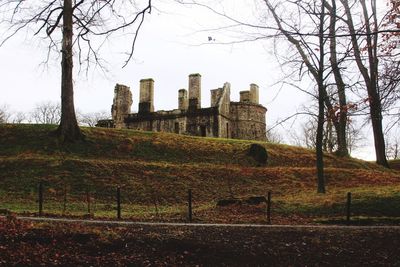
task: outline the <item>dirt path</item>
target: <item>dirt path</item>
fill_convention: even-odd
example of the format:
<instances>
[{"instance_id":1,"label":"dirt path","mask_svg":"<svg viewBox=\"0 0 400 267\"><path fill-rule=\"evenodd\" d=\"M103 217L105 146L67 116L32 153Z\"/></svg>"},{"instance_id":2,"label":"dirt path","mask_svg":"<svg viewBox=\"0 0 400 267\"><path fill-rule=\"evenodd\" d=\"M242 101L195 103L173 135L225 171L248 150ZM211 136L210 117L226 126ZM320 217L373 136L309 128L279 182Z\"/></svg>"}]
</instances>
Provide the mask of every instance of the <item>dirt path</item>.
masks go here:
<instances>
[{"instance_id":1,"label":"dirt path","mask_svg":"<svg viewBox=\"0 0 400 267\"><path fill-rule=\"evenodd\" d=\"M128 221L106 220L84 219L57 218L43 217L37 217L17 216L18 219L23 220L41 222L73 223L95 224L102 225L129 226L163 226L186 227L215 227L222 228L226 227L241 228L273 228L296 229L350 229L354 230L369 229L387 229L400 230L400 226L398 225L393 226L389 225L364 226L344 225L277 225L255 224L224 224L202 223L181 223L159 222L146 222ZM0 216L0 218L5 218L4 216Z\"/></svg>"}]
</instances>

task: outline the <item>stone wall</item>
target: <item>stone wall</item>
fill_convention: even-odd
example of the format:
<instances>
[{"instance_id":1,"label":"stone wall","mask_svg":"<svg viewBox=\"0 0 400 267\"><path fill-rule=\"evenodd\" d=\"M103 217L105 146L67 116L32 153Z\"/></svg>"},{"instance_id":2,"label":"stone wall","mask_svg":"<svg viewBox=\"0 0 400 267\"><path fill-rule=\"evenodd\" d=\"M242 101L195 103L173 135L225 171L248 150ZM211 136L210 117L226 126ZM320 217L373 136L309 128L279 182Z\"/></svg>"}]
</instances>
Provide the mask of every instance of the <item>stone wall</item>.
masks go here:
<instances>
[{"instance_id":1,"label":"stone wall","mask_svg":"<svg viewBox=\"0 0 400 267\"><path fill-rule=\"evenodd\" d=\"M189 89L189 109L200 109L201 107L201 75L199 74L193 74L189 75L189 85L188 83Z\"/></svg>"},{"instance_id":2,"label":"stone wall","mask_svg":"<svg viewBox=\"0 0 400 267\"><path fill-rule=\"evenodd\" d=\"M131 114L132 96L129 87L117 84L115 88L114 100L112 107L112 116L113 120L99 122L98 126L124 128L147 131L166 132L199 136L244 139L266 141L266 131L265 116L267 109L261 105L258 104L259 100L258 86L252 83L249 90L240 92L240 102L231 102L230 97L230 84L226 82L222 88L211 90L211 108L201 108L201 74L191 74L189 77L189 90L184 89L180 89L178 93L178 109L167 111L160 111L154 112L154 79L144 79L140 81L139 113Z\"/></svg>"},{"instance_id":3,"label":"stone wall","mask_svg":"<svg viewBox=\"0 0 400 267\"><path fill-rule=\"evenodd\" d=\"M240 94L240 102L250 102L251 97L250 96L250 91L241 91Z\"/></svg>"},{"instance_id":4,"label":"stone wall","mask_svg":"<svg viewBox=\"0 0 400 267\"><path fill-rule=\"evenodd\" d=\"M187 134L195 136L212 137L219 137L218 111L216 108L210 107L212 108L205 108L197 110L190 112L190 111L186 114L187 118Z\"/></svg>"},{"instance_id":5,"label":"stone wall","mask_svg":"<svg viewBox=\"0 0 400 267\"><path fill-rule=\"evenodd\" d=\"M251 103L235 102L231 102L230 108L231 112L231 116L232 132L232 138L239 139L244 139L266 141L266 129L265 116L267 109L260 105Z\"/></svg>"},{"instance_id":6,"label":"stone wall","mask_svg":"<svg viewBox=\"0 0 400 267\"><path fill-rule=\"evenodd\" d=\"M226 82L220 92L216 105L218 109L218 126L219 130L217 136L221 138L231 138L232 134L231 135L230 116L230 84Z\"/></svg>"},{"instance_id":7,"label":"stone wall","mask_svg":"<svg viewBox=\"0 0 400 267\"><path fill-rule=\"evenodd\" d=\"M211 102L211 107L216 107L218 104L218 102L223 92L223 88L220 88L216 89L210 90L210 95L211 99L210 104Z\"/></svg>"},{"instance_id":8,"label":"stone wall","mask_svg":"<svg viewBox=\"0 0 400 267\"><path fill-rule=\"evenodd\" d=\"M178 109L183 110L187 110L188 108L188 97L187 90L185 89L180 89L178 92Z\"/></svg>"},{"instance_id":9,"label":"stone wall","mask_svg":"<svg viewBox=\"0 0 400 267\"><path fill-rule=\"evenodd\" d=\"M163 115L155 113L144 118L140 116L133 116L137 114L133 114L126 118L126 124L127 128L137 130L149 131L160 132L168 132L180 134L186 133L186 121L187 121L186 117L181 114L175 114Z\"/></svg>"},{"instance_id":10,"label":"stone wall","mask_svg":"<svg viewBox=\"0 0 400 267\"><path fill-rule=\"evenodd\" d=\"M259 104L259 89L258 85L254 84L250 84L250 90L240 92L240 102L247 103Z\"/></svg>"},{"instance_id":11,"label":"stone wall","mask_svg":"<svg viewBox=\"0 0 400 267\"><path fill-rule=\"evenodd\" d=\"M219 133L218 137L223 138L232 138L232 123L230 119L225 116L219 115L218 117L219 129Z\"/></svg>"},{"instance_id":12,"label":"stone wall","mask_svg":"<svg viewBox=\"0 0 400 267\"><path fill-rule=\"evenodd\" d=\"M117 83L114 89L114 95L113 104L111 108L112 119L113 119L115 128L124 128L124 120L127 115L131 113L132 98L132 94L129 87Z\"/></svg>"},{"instance_id":13,"label":"stone wall","mask_svg":"<svg viewBox=\"0 0 400 267\"><path fill-rule=\"evenodd\" d=\"M130 114L125 119L125 124L127 128L137 130L161 132L168 132L182 134L187 134L197 136L214 137L218 137L218 130L219 124L217 112L216 108L207 108L203 109L199 109L192 112L186 112L179 110L154 112L146 115L136 114Z\"/></svg>"}]
</instances>

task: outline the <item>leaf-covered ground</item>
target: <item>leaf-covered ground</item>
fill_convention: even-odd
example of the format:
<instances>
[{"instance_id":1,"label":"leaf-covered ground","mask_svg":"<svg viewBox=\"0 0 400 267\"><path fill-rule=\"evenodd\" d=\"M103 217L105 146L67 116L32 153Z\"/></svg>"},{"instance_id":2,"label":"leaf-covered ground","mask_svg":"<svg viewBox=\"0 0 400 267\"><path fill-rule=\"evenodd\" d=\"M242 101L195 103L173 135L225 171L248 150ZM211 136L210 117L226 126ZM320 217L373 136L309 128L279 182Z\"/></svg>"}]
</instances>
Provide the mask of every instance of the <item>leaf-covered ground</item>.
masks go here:
<instances>
[{"instance_id":1,"label":"leaf-covered ground","mask_svg":"<svg viewBox=\"0 0 400 267\"><path fill-rule=\"evenodd\" d=\"M400 230L395 228L375 229L333 228L250 228L236 227L140 226L125 227L72 224L37 224L11 219L0 219L0 266L150 266L400 266Z\"/></svg>"},{"instance_id":2,"label":"leaf-covered ground","mask_svg":"<svg viewBox=\"0 0 400 267\"><path fill-rule=\"evenodd\" d=\"M389 161L390 166L391 168L396 170L400 170L400 159L395 159L397 160L393 160Z\"/></svg>"}]
</instances>

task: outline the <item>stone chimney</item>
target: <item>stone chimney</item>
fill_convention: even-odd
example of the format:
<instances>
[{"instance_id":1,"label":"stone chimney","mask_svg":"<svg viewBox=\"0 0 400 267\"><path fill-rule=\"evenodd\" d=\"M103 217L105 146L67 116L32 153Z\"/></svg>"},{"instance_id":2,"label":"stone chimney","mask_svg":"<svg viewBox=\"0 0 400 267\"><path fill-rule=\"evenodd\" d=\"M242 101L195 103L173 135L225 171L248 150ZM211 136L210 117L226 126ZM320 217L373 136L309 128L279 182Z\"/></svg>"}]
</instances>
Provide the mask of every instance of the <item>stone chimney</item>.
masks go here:
<instances>
[{"instance_id":1,"label":"stone chimney","mask_svg":"<svg viewBox=\"0 0 400 267\"><path fill-rule=\"evenodd\" d=\"M178 92L178 108L181 110L187 110L188 108L188 99L187 90L185 89L180 89Z\"/></svg>"},{"instance_id":2,"label":"stone chimney","mask_svg":"<svg viewBox=\"0 0 400 267\"><path fill-rule=\"evenodd\" d=\"M250 91L240 91L240 102L246 102L246 103L250 102Z\"/></svg>"},{"instance_id":3,"label":"stone chimney","mask_svg":"<svg viewBox=\"0 0 400 267\"><path fill-rule=\"evenodd\" d=\"M132 98L132 94L129 87L120 84L116 84L114 91L114 95L113 104L111 108L112 118L114 122L116 128L122 128L124 123L124 120L125 116L131 113Z\"/></svg>"},{"instance_id":4,"label":"stone chimney","mask_svg":"<svg viewBox=\"0 0 400 267\"><path fill-rule=\"evenodd\" d=\"M199 74L190 74L189 77L189 109L200 109L201 107L201 75Z\"/></svg>"},{"instance_id":5,"label":"stone chimney","mask_svg":"<svg viewBox=\"0 0 400 267\"><path fill-rule=\"evenodd\" d=\"M152 79L143 79L141 80L140 81L140 90L139 109L139 113L145 113L154 112L154 80Z\"/></svg>"},{"instance_id":6,"label":"stone chimney","mask_svg":"<svg viewBox=\"0 0 400 267\"><path fill-rule=\"evenodd\" d=\"M217 88L219 89L214 89L210 91L211 93L211 107L213 107L217 106L218 101L220 98L222 94L223 89L221 88Z\"/></svg>"},{"instance_id":7,"label":"stone chimney","mask_svg":"<svg viewBox=\"0 0 400 267\"><path fill-rule=\"evenodd\" d=\"M259 89L258 85L254 84L250 84L250 102L254 103L255 104L259 104Z\"/></svg>"}]
</instances>

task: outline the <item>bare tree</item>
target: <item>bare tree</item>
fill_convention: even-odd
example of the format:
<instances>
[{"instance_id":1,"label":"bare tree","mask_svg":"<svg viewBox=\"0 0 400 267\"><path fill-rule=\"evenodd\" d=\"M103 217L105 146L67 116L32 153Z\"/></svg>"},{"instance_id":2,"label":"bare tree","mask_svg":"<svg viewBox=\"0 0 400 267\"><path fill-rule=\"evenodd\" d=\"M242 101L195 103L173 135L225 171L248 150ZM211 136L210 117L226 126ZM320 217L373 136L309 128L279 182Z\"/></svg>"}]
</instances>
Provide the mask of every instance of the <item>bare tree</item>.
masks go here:
<instances>
[{"instance_id":1,"label":"bare tree","mask_svg":"<svg viewBox=\"0 0 400 267\"><path fill-rule=\"evenodd\" d=\"M223 11L219 12L207 6L206 7L215 13L224 17L234 23L229 28L235 27L248 28L262 30L264 33L249 40L259 40L269 38L273 38L278 41L284 38L291 46L285 50L286 60L283 64L292 66L293 72L298 73L298 81L312 81L311 89L299 88L311 96L317 101L317 124L315 137L318 180L318 192L325 193L323 168L324 124L327 117L329 118L327 125L330 129L332 124L337 132L336 136L337 140L338 154L344 156L348 156L346 128L347 118L347 102L345 92L345 87L340 66L343 60L337 55L338 51L336 40L336 22L339 18L336 11L336 2L332 0L330 5L327 0L315 1L282 1L264 0L263 2L272 16L273 24L266 20L267 25L253 24L235 19L229 16ZM332 96L327 92L328 87L337 87L338 105L332 103ZM335 106L340 106L336 114L340 116L328 117L335 110ZM329 62L326 59L330 53L334 53ZM192 1L190 2L204 7L205 5ZM347 57L347 49L342 56ZM325 114L325 106L328 112ZM330 46L327 50L328 42Z\"/></svg>"},{"instance_id":2,"label":"bare tree","mask_svg":"<svg viewBox=\"0 0 400 267\"><path fill-rule=\"evenodd\" d=\"M306 147L310 149L316 149L316 132L317 124L316 115L309 117L311 119L301 124L301 131L296 131L292 133L292 139L296 145ZM364 138L361 132L360 127L357 127L356 122L350 119L346 124L346 135L347 145L349 152L350 152L359 146L363 138ZM337 143L336 132L332 128L332 124L329 123L329 119L327 119L324 124L323 139L323 151L329 153L335 153L335 149L338 145Z\"/></svg>"},{"instance_id":3,"label":"bare tree","mask_svg":"<svg viewBox=\"0 0 400 267\"><path fill-rule=\"evenodd\" d=\"M125 64L129 62L132 56L139 31L147 13L151 12L152 5L150 0L137 1L131 0L112 1L104 0L52 0L30 1L1 0L0 5L0 12L3 16L1 23L9 25L0 45L23 30L33 29L33 35L48 40L49 55L52 52L61 53L61 117L60 124L56 132L64 141L73 141L81 139L83 136L78 126L75 112L73 92L73 63L75 54L80 65L89 68L93 63L101 66L100 51L105 41L113 37L115 33L123 31L126 36L131 36L129 51Z\"/></svg>"},{"instance_id":4,"label":"bare tree","mask_svg":"<svg viewBox=\"0 0 400 267\"><path fill-rule=\"evenodd\" d=\"M265 24L259 24L246 21L241 21L226 14L224 10L218 11L206 6L211 11L226 18L232 23L222 29L244 28L253 29L251 37L231 43L261 40L272 37L279 38L286 38L298 52L300 47L304 53L299 53L300 57L290 57L286 63L293 63L302 78L306 72L315 80L315 75L310 70L308 62L314 67L318 66L320 50L318 44L319 32L315 30L322 13L316 6L322 2L327 11L324 17L329 20L328 29L323 32L323 37L329 40L329 56L330 66L324 66L326 75L331 75L332 78L325 77L325 83L330 86L334 84L337 88L337 103L332 100L332 94L326 91L325 106L328 111L328 117L337 132L338 154L348 155L348 150L346 138L349 106L345 91L350 89L355 97L359 98L354 102L363 103L357 111L358 115L368 115L372 124L376 159L378 164L388 167L385 152L385 141L383 133L383 116L391 116L395 119L391 124L398 124L400 111L399 104L400 68L399 59L400 5L398 0L387 0L390 5L386 25L379 20L377 12L376 0L354 0L294 1L265 0L255 2L262 2L266 3L271 13L273 9L279 11L272 15L277 26L270 25L267 19L264 20ZM385 56L378 52L379 47L390 54ZM285 48L285 54L294 55L289 51ZM271 33L278 27L278 34ZM279 5L284 7L278 10ZM197 4L195 0L190 3ZM384 36L380 41L379 36Z\"/></svg>"},{"instance_id":5,"label":"bare tree","mask_svg":"<svg viewBox=\"0 0 400 267\"><path fill-rule=\"evenodd\" d=\"M348 115L348 106L346 94L346 85L340 67L340 60L338 57L338 48L337 39L335 35L337 30L337 26L338 14L337 9L336 0L331 0L331 4L326 1L325 0L324 4L327 8L329 12L330 21L329 26L329 40L330 44L329 46L330 62L332 71L334 78L338 96L339 111L338 116L329 116L334 109L330 103L329 99L327 97L326 102L328 110L328 123L332 122L336 128L337 138L337 154L341 156L349 156L349 153L347 143L346 134Z\"/></svg>"},{"instance_id":6,"label":"bare tree","mask_svg":"<svg viewBox=\"0 0 400 267\"><path fill-rule=\"evenodd\" d=\"M31 113L31 118L35 123L44 124L58 124L60 123L61 115L61 107L59 103L55 103L48 101L37 104Z\"/></svg>"},{"instance_id":7,"label":"bare tree","mask_svg":"<svg viewBox=\"0 0 400 267\"><path fill-rule=\"evenodd\" d=\"M315 36L314 41L307 40L302 36L293 34L293 32L299 32L298 25L290 25L281 18L277 12L277 7L272 4L269 0L263 0L274 19L279 32L281 34L291 43L296 50L305 66L307 71L316 84L318 89L317 97L318 103L317 128L316 135L316 162L318 187L317 189L318 193L325 193L324 165L323 162L323 128L325 115L324 110L325 101L327 96L326 90L325 61L325 48L326 38L324 38L326 28L325 25L325 0L320 3L310 1L301 6L298 2L296 5L301 14L305 14L314 25L313 31ZM315 53L316 49L319 53Z\"/></svg>"},{"instance_id":8,"label":"bare tree","mask_svg":"<svg viewBox=\"0 0 400 267\"><path fill-rule=\"evenodd\" d=\"M351 39L354 56L355 61L363 79L368 95L369 109L373 132L376 158L376 162L382 166L389 167L386 157L384 136L382 122L382 108L381 97L378 84L378 25L379 24L377 15L376 4L376 0L370 0L370 5L368 8L365 0L356 1L351 7L348 0L340 0L344 8L346 17L345 23L346 22L349 33ZM359 7L361 10L359 28L356 28L356 22L354 18L354 13ZM366 33L360 38L360 31ZM366 52L366 57L363 51L364 49Z\"/></svg>"},{"instance_id":9,"label":"bare tree","mask_svg":"<svg viewBox=\"0 0 400 267\"><path fill-rule=\"evenodd\" d=\"M0 123L22 123L27 121L28 119L28 117L26 113L20 111L16 112L13 111L9 109L10 108L6 105L2 105L1 107L0 105Z\"/></svg>"},{"instance_id":10,"label":"bare tree","mask_svg":"<svg viewBox=\"0 0 400 267\"><path fill-rule=\"evenodd\" d=\"M19 124L20 124L27 121L29 119L26 113L24 112L19 111L12 114L11 119L12 123Z\"/></svg>"},{"instance_id":11,"label":"bare tree","mask_svg":"<svg viewBox=\"0 0 400 267\"><path fill-rule=\"evenodd\" d=\"M98 111L100 112L84 113L79 113L78 111L78 120L81 125L92 127L95 127L99 120L103 120L111 118L110 117L109 112L105 111Z\"/></svg>"},{"instance_id":12,"label":"bare tree","mask_svg":"<svg viewBox=\"0 0 400 267\"><path fill-rule=\"evenodd\" d=\"M387 150L386 148L388 158L391 159L399 159L400 155L400 138L397 136L392 137L394 138L387 138Z\"/></svg>"},{"instance_id":13,"label":"bare tree","mask_svg":"<svg viewBox=\"0 0 400 267\"><path fill-rule=\"evenodd\" d=\"M332 122L336 129L339 147L338 152L343 155L349 154L346 146L341 147L345 143L349 108L352 104L347 103L345 92L345 87L362 88L359 102L367 104L372 125L377 163L384 166L388 167L385 155L385 146L382 123L383 117L383 111L387 111L390 106L399 99L395 89L399 83L399 64L398 58L390 64L391 68L386 68L386 75L378 70L380 56L377 49L378 45L378 34L385 31L379 30L376 6L376 0L368 1L369 7L365 0L355 1L340 0L341 8L339 14L335 0L325 1L325 5L328 10L328 14L330 18L329 33L324 35L330 42L330 55L331 70L326 70L333 73L338 95L338 108L332 105L329 100L330 94L325 98L325 105L328 110L328 122ZM291 36L292 40L297 40L297 46L292 42L297 48L302 45L307 57L304 61L304 65L308 67L306 59L310 61L315 65L316 52L306 48L303 41L310 35L317 34L312 32L302 30L298 24L291 25L281 17L281 24L286 25L286 36ZM337 42L340 37L340 41L348 40L351 48L340 51L343 55L342 59L338 61ZM343 68L348 72L358 68L359 73L354 73L353 77L346 83L343 78ZM304 11L308 5L307 1L286 1L296 5ZM379 72L382 78L387 76L386 83L379 83ZM361 95L367 90L367 98ZM338 111L338 116L331 116L331 112L335 115ZM359 109L358 113L365 109ZM340 22L339 26L335 25Z\"/></svg>"},{"instance_id":14,"label":"bare tree","mask_svg":"<svg viewBox=\"0 0 400 267\"><path fill-rule=\"evenodd\" d=\"M279 144L283 142L283 138L282 137L275 129L270 128L266 130L267 137L267 141L271 143Z\"/></svg>"},{"instance_id":15,"label":"bare tree","mask_svg":"<svg viewBox=\"0 0 400 267\"><path fill-rule=\"evenodd\" d=\"M388 4L389 10L384 19L381 27L390 31L382 34L381 42L379 42L380 61L379 78L379 87L381 95L383 112L386 118L386 123L385 136L390 138L386 142L387 148L392 151L387 151L387 156L392 157L393 151L397 151L393 147L393 143L396 143L389 136L397 136L400 123L400 43L400 36L398 31L400 30L400 2L397 0L387 0Z\"/></svg>"},{"instance_id":16,"label":"bare tree","mask_svg":"<svg viewBox=\"0 0 400 267\"><path fill-rule=\"evenodd\" d=\"M0 122L1 124L6 123L8 122L10 115L8 111L8 107L6 105L2 105L1 107L0 105Z\"/></svg>"},{"instance_id":17,"label":"bare tree","mask_svg":"<svg viewBox=\"0 0 400 267\"><path fill-rule=\"evenodd\" d=\"M389 31L382 33L382 42L379 43L379 48L383 53L390 54L396 50L400 49L400 40L399 36L400 24L400 2L397 0L386 0L388 8L388 11L384 18L382 23L382 27Z\"/></svg>"}]
</instances>

